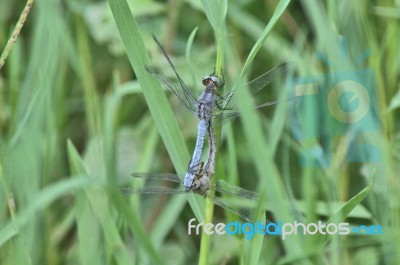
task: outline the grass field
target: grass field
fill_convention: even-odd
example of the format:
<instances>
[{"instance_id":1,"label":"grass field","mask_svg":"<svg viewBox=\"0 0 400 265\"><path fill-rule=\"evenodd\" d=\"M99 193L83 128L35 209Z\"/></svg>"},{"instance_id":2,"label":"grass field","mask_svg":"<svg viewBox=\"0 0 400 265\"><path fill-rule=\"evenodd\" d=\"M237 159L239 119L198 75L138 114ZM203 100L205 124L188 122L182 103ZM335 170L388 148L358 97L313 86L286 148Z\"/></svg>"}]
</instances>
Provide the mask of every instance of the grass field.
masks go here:
<instances>
[{"instance_id":1,"label":"grass field","mask_svg":"<svg viewBox=\"0 0 400 265\"><path fill-rule=\"evenodd\" d=\"M400 264L400 136L399 129L400 85L400 2L395 0L315 1L265 0L227 1L142 1L138 0L80 1L35 0L20 33L13 30L23 25L19 19L27 2L0 0L0 66L0 107L0 264L334 264ZM226 80L225 90L235 87L239 117L216 128L217 146L217 164L215 178L259 193L260 199L254 206L256 220L263 220L265 208L269 220L275 223L348 223L351 233L347 235L332 233L305 235L301 232L286 236L257 234L248 241L246 235L188 234L188 221L196 217L195 223L226 223L244 220L198 195L151 195L125 197L119 190L120 185L144 185L144 181L130 177L132 172L185 173L197 137L197 119L145 69L146 64L155 66L171 78L175 77L151 36L152 32L158 37L185 81L197 97L202 89L201 78L214 70ZM241 84L285 62L290 62L290 71L254 96ZM277 100L279 104L256 110L250 106ZM352 230L361 226L370 227L359 234ZM12 35L18 38L14 45L7 44Z\"/></svg>"}]
</instances>

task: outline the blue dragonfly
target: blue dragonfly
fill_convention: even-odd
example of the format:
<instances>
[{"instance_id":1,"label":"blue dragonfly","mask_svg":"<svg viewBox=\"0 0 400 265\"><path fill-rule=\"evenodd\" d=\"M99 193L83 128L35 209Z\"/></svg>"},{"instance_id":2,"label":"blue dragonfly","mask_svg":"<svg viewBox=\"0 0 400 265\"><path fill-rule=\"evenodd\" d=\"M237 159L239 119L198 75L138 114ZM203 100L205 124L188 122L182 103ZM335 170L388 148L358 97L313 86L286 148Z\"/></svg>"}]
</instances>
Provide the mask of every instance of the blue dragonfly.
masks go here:
<instances>
[{"instance_id":1,"label":"blue dragonfly","mask_svg":"<svg viewBox=\"0 0 400 265\"><path fill-rule=\"evenodd\" d=\"M190 190L196 177L196 172L198 172L204 143L205 136L208 135L209 147L208 160L203 170L210 179L214 173L216 152L217 152L215 141L213 126L220 125L224 122L239 115L238 109L230 103L235 102L234 90L232 89L224 95L219 95L219 91L224 87L224 81L219 80L217 76L213 73L204 77L201 83L206 87L197 99L177 72L176 68L170 59L155 35L151 35L159 47L175 75L179 84L172 84L167 78L152 67L146 66L147 71L153 75L167 88L173 93L188 110L198 117L198 136L196 142L194 151L186 173L183 179L183 186L188 191ZM277 77L285 73L289 68L289 63L285 63L263 74L245 85L254 93L258 92L269 84ZM272 102L267 102L257 106L254 108L260 108L272 105L277 103L277 101Z\"/></svg>"}]
</instances>

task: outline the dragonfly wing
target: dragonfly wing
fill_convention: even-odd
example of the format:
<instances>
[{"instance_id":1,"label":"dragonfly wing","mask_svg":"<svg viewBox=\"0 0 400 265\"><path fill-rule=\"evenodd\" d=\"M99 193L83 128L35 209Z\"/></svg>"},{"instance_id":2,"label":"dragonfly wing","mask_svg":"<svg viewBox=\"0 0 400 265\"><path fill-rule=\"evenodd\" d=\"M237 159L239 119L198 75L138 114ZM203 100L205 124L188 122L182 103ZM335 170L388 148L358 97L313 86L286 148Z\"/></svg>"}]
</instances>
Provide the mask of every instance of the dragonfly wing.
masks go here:
<instances>
[{"instance_id":1,"label":"dragonfly wing","mask_svg":"<svg viewBox=\"0 0 400 265\"><path fill-rule=\"evenodd\" d=\"M137 187L133 187L130 186L126 187L122 187L121 190L124 195L144 194L180 194L189 193L183 189L177 189L160 186L153 186Z\"/></svg>"},{"instance_id":2,"label":"dragonfly wing","mask_svg":"<svg viewBox=\"0 0 400 265\"><path fill-rule=\"evenodd\" d=\"M230 184L223 180L217 180L213 187L216 191L226 194L234 196L239 198L243 198L255 201L259 200L258 199L258 194L255 192L247 190L237 186L234 186Z\"/></svg>"},{"instance_id":3,"label":"dragonfly wing","mask_svg":"<svg viewBox=\"0 0 400 265\"><path fill-rule=\"evenodd\" d=\"M220 126L230 121L235 118L240 114L239 110L235 109L231 109L233 110L225 110L223 111L219 110L218 112L214 112L212 116L212 119L213 125L218 126ZM266 107L274 105L280 103L280 101L274 101L270 102L266 102L257 106L254 107L254 109L257 109Z\"/></svg>"},{"instance_id":4,"label":"dragonfly wing","mask_svg":"<svg viewBox=\"0 0 400 265\"><path fill-rule=\"evenodd\" d=\"M235 104L237 100L233 89L224 95L219 97L216 101L216 105L220 107L214 108L213 117L214 125L218 126L223 124L228 121L238 116L239 112ZM288 62L280 65L274 68L246 84L247 87L253 95L263 89L275 79L280 76L282 76L292 68L292 63ZM262 108L269 106L274 105L281 101L272 101L270 102L266 102L254 107L255 109Z\"/></svg>"},{"instance_id":5,"label":"dragonfly wing","mask_svg":"<svg viewBox=\"0 0 400 265\"><path fill-rule=\"evenodd\" d=\"M183 96L183 97L181 97L177 96L181 99L181 102L185 104L182 100L184 98L186 103L190 103L192 104L188 104L192 106L197 104L197 101L193 94L188 88L178 73L177 74L176 68L168 56L161 44L158 40L154 34L152 34L152 36L154 40L159 47L167 61L172 69L180 84L180 89L175 89L175 91L171 90L172 91L173 91L176 96L177 94L175 92L177 92L179 92L177 93ZM192 110L191 108L188 109Z\"/></svg>"},{"instance_id":6,"label":"dragonfly wing","mask_svg":"<svg viewBox=\"0 0 400 265\"><path fill-rule=\"evenodd\" d=\"M293 68L293 62L288 62L280 65L268 71L242 86L248 88L252 95L254 95L267 86L279 77L284 77L287 72ZM232 106L231 102L235 102L234 97L235 99L235 88L233 88L224 95L218 98L217 102L219 106L224 106L228 108Z\"/></svg>"},{"instance_id":7,"label":"dragonfly wing","mask_svg":"<svg viewBox=\"0 0 400 265\"><path fill-rule=\"evenodd\" d=\"M177 183L181 183L181 181L179 177L175 174L161 174L143 173L132 173L131 175L134 177L138 178L154 180L164 180L173 182Z\"/></svg>"},{"instance_id":8,"label":"dragonfly wing","mask_svg":"<svg viewBox=\"0 0 400 265\"><path fill-rule=\"evenodd\" d=\"M208 198L216 204L221 207L236 214L237 215L247 222L251 222L252 219L254 215L254 209L239 207L219 197L207 193L207 198Z\"/></svg>"},{"instance_id":9,"label":"dragonfly wing","mask_svg":"<svg viewBox=\"0 0 400 265\"><path fill-rule=\"evenodd\" d=\"M291 62L286 62L270 70L249 82L248 81L247 86L250 90L253 95L263 89L278 77L284 77L287 72L293 68L293 63Z\"/></svg>"},{"instance_id":10,"label":"dragonfly wing","mask_svg":"<svg viewBox=\"0 0 400 265\"><path fill-rule=\"evenodd\" d=\"M183 82L182 80L179 85L177 84L173 84L162 74L152 67L148 66L146 66L146 70L154 76L167 88L176 96L177 96L181 103L188 109L192 112L195 112L196 108L197 101L192 93L186 86Z\"/></svg>"}]
</instances>

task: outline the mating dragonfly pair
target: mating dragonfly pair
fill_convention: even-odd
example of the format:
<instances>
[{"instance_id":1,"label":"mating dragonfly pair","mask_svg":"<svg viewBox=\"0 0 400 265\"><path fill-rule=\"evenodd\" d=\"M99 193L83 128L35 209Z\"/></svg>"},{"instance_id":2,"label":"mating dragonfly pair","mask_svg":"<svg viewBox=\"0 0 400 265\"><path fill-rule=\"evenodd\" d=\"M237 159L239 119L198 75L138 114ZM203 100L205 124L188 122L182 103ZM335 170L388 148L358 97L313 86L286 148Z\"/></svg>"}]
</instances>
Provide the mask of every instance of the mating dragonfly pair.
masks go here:
<instances>
[{"instance_id":1,"label":"mating dragonfly pair","mask_svg":"<svg viewBox=\"0 0 400 265\"><path fill-rule=\"evenodd\" d=\"M180 194L190 192L205 196L216 204L238 215L247 221L251 220L253 213L252 209L239 207L208 192L209 190L213 190L230 195L234 197L255 201L257 200L257 194L253 192L229 184L219 179L213 186L210 181L214 173L216 154L217 151L213 129L214 125L218 125L239 115L238 109L233 105L235 95L232 89L224 95L219 95L218 91L223 87L224 83L219 80L214 74L209 75L203 78L202 82L205 88L197 100L193 94L179 75L174 65L160 43L153 34L153 38L161 50L175 75L178 81L177 86L170 83L165 76L157 72L154 68L146 67L149 73L153 75L180 100L183 105L199 119L198 126L198 134L196 142L195 149L182 183L183 189L173 189L161 186L146 186L141 188L127 187L123 188L123 193L127 195L151 193L160 194ZM253 94L261 90L273 81L275 77L280 76L288 70L288 63L279 66L267 72L246 84ZM134 173L133 176L148 179L165 180L177 183L180 183L180 178L174 174L164 174ZM205 165L200 161L206 133L208 137L209 147L208 158ZM276 102L267 102L257 106L254 108L260 108L272 105L278 103Z\"/></svg>"}]
</instances>

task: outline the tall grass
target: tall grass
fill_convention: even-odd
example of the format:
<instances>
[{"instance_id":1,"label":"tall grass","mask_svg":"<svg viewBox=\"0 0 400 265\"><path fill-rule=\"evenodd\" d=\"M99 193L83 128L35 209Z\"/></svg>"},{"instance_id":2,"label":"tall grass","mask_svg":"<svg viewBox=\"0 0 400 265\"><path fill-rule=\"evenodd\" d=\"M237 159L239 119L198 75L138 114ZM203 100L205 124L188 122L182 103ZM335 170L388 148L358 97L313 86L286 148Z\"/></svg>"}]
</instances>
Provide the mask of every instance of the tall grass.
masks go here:
<instances>
[{"instance_id":1,"label":"tall grass","mask_svg":"<svg viewBox=\"0 0 400 265\"><path fill-rule=\"evenodd\" d=\"M400 103L398 50L399 18L395 1L237 1L189 1L149 2L114 0L92 4L37 0L0 74L0 264L364 264L399 264L399 149L398 115ZM144 181L130 179L131 172L177 173L181 177L186 170L196 137L196 119L145 70L145 65L156 65L168 74L168 67L151 38L153 32L165 46L183 77L197 96L201 89L199 78L215 69L226 79L226 88L235 87L241 116L217 129L218 146L216 178L259 192L261 200L256 204L257 220L264 218L264 208L273 221L294 222L348 222L352 225L382 225L384 235L293 235L284 240L277 236L256 236L247 241L242 235L188 235L187 222L194 217L200 222L231 222L240 219L196 195L123 197L117 186L127 182L140 186ZM321 150L327 147L320 138L299 142L288 110L293 102L286 97L293 87L288 87L281 81L253 96L242 83L285 61L292 61L294 65L291 80L300 76L316 76L336 70L326 65L324 59L350 66L364 54L356 69L371 69L375 80L376 96L370 100L379 104L373 121L381 124L380 129L354 136L357 127L335 136L329 136L331 160L325 167L302 167L297 161L305 149ZM25 5L25 1L4 2L0 3L0 46L4 48ZM373 143L380 153L377 161L347 162L346 155L354 143ZM266 100L279 100L280 104L265 110L255 110L250 107ZM313 108L306 120L316 122L319 113ZM346 40L348 54L344 57L340 40ZM315 152L314 159L324 162L325 156Z\"/></svg>"}]
</instances>

